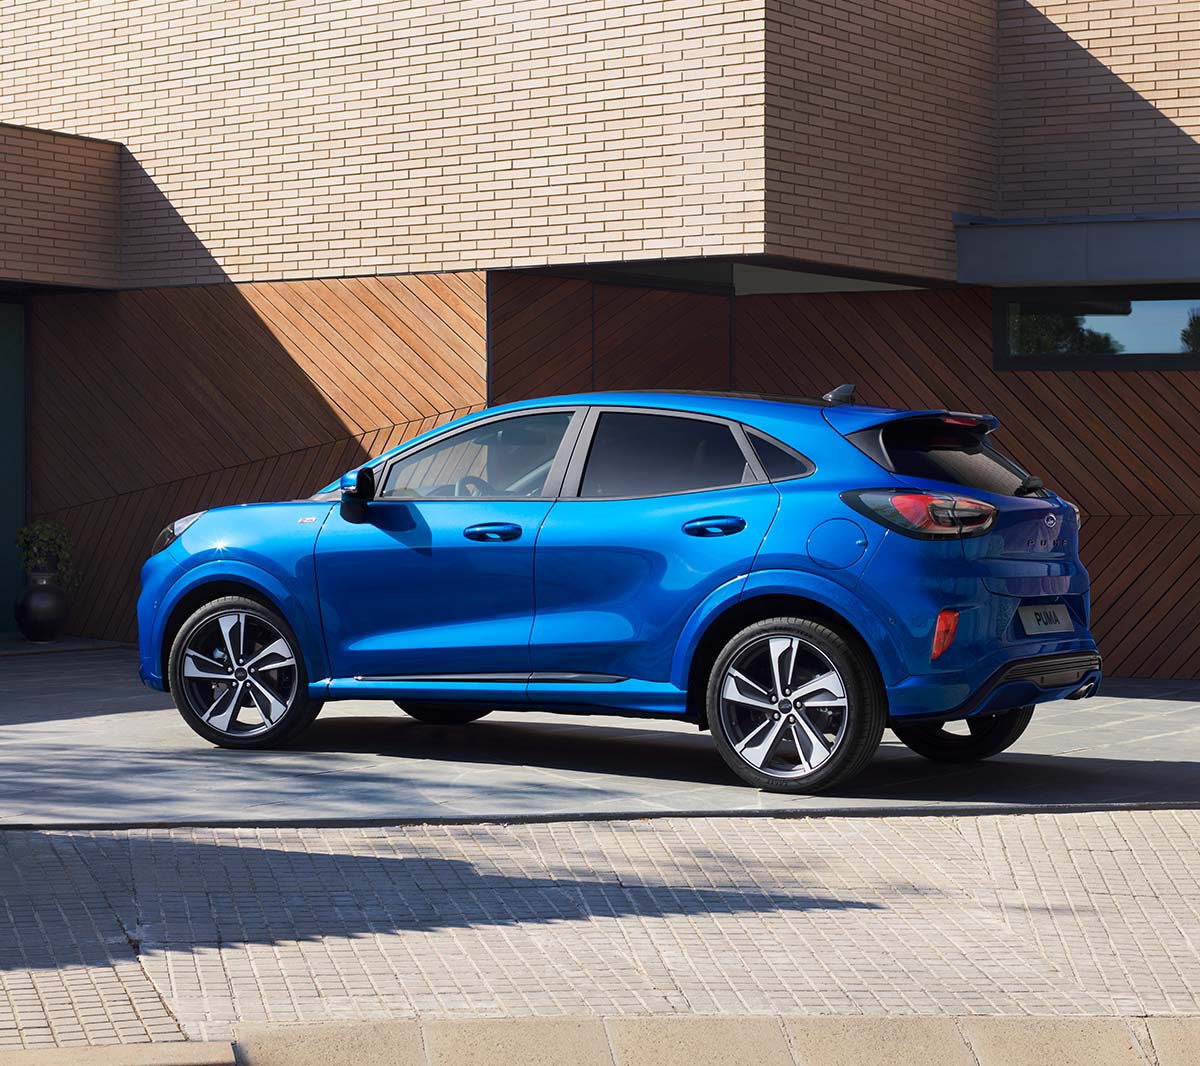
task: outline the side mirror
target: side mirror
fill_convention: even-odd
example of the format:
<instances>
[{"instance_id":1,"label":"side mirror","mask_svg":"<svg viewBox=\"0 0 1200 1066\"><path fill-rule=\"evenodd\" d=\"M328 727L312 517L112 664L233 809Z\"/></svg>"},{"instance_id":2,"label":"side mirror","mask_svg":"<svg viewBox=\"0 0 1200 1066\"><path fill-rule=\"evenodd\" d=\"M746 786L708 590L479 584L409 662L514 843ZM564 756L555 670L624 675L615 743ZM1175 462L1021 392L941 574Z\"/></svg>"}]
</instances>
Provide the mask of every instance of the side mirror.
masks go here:
<instances>
[{"instance_id":1,"label":"side mirror","mask_svg":"<svg viewBox=\"0 0 1200 1066\"><path fill-rule=\"evenodd\" d=\"M344 501L351 501L359 503L366 503L374 499L376 495L376 486L374 469L369 467L362 467L355 471L347 472L340 480L340 490Z\"/></svg>"}]
</instances>

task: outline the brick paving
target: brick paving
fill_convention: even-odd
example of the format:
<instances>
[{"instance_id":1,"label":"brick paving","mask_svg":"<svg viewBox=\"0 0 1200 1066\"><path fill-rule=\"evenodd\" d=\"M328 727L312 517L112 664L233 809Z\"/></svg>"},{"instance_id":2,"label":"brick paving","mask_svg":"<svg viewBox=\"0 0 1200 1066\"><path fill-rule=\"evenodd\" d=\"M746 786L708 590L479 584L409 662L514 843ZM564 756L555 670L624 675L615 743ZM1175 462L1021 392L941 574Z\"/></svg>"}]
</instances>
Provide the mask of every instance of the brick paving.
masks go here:
<instances>
[{"instance_id":1,"label":"brick paving","mask_svg":"<svg viewBox=\"0 0 1200 1066\"><path fill-rule=\"evenodd\" d=\"M676 818L646 821L332 829L206 829L0 832L0 1047L228 1038L233 1023L455 1016L694 1014L848 1014L1125 1015L1200 1013L1200 811L1146 811L967 818Z\"/></svg>"}]
</instances>

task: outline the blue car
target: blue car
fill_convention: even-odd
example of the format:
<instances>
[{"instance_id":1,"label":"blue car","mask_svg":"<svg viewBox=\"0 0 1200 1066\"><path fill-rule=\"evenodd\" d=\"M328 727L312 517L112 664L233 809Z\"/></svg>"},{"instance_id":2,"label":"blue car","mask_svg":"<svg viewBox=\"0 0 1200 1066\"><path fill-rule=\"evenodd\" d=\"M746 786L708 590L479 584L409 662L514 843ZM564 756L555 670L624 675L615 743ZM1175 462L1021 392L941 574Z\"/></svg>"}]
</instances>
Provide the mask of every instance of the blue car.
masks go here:
<instances>
[{"instance_id":1,"label":"blue car","mask_svg":"<svg viewBox=\"0 0 1200 1066\"><path fill-rule=\"evenodd\" d=\"M596 393L509 404L459 419L372 460L309 499L219 508L182 518L163 531L144 569L138 611L142 679L172 694L185 722L203 738L227 748L281 745L307 727L330 699L388 699L422 722L462 725L497 709L675 718L711 731L721 757L745 783L776 792L814 792L844 784L869 763L887 726L914 752L936 760L977 760L1015 743L1039 702L1092 695L1101 680L1101 660L1089 629L1089 578L1077 555L1079 512L1000 452L990 440L998 420L987 415L855 405L846 385L819 401L712 393Z\"/></svg>"}]
</instances>

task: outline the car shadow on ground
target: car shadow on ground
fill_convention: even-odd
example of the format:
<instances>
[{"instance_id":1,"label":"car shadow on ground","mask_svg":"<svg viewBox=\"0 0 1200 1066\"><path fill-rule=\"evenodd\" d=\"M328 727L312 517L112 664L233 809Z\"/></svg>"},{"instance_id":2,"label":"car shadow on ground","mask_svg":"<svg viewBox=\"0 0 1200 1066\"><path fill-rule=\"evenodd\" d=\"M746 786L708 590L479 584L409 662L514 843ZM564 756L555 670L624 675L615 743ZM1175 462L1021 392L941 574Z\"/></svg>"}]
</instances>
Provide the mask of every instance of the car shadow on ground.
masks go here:
<instances>
[{"instance_id":1,"label":"car shadow on ground","mask_svg":"<svg viewBox=\"0 0 1200 1066\"><path fill-rule=\"evenodd\" d=\"M738 779L722 762L707 734L664 730L633 722L618 726L515 721L511 718L486 719L459 727L427 725L398 714L396 718L348 716L319 720L293 747L308 752L352 752L385 758L418 759L463 764L526 766L595 775L675 782L683 786L738 785ZM914 755L885 733L885 743L873 762L858 778L822 796L858 801L884 800L890 803L984 803L1028 805L1146 803L1166 805L1200 803L1200 769L1195 762L1033 753L1016 750L973 764L939 764Z\"/></svg>"}]
</instances>

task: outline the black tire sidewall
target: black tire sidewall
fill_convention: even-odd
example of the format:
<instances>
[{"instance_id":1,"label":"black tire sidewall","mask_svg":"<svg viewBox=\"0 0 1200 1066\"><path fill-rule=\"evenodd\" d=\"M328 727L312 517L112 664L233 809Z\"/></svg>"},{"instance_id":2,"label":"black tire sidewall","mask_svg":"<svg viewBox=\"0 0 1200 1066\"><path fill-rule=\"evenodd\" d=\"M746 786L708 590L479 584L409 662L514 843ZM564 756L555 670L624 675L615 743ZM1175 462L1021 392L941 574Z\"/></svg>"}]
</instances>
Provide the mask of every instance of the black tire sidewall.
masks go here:
<instances>
[{"instance_id":1,"label":"black tire sidewall","mask_svg":"<svg viewBox=\"0 0 1200 1066\"><path fill-rule=\"evenodd\" d=\"M967 735L945 733L942 729L943 723L894 723L891 728L895 736L913 752L933 761L950 762L971 762L983 760L1007 750L1023 735L1034 714L1034 707L1030 706L1016 709L981 720L987 723L987 729Z\"/></svg>"},{"instance_id":2,"label":"black tire sidewall","mask_svg":"<svg viewBox=\"0 0 1200 1066\"><path fill-rule=\"evenodd\" d=\"M706 695L708 719L714 742L724 761L745 782L766 791L789 793L811 793L828 789L853 777L863 769L878 749L886 719L886 698L873 661L865 648L824 623L798 617L778 617L754 623L735 635L716 658L709 679ZM743 760L725 732L719 708L720 689L727 667L744 646L767 635L795 636L815 645L835 666L846 688L848 721L841 742L829 759L811 774L798 778L780 778L758 771Z\"/></svg>"},{"instance_id":3,"label":"black tire sidewall","mask_svg":"<svg viewBox=\"0 0 1200 1066\"><path fill-rule=\"evenodd\" d=\"M168 663L168 683L178 711L189 727L201 737L220 747L239 749L273 748L295 735L313 722L323 706L322 702L311 699L308 693L308 677L301 648L292 628L279 612L267 604L249 597L225 596L213 600L197 609L181 626L171 646ZM240 610L258 615L272 625L288 640L295 654L297 675L295 697L279 721L261 733L243 737L226 734L207 725L191 705L182 682L181 670L184 650L197 629L216 615Z\"/></svg>"}]
</instances>

